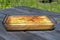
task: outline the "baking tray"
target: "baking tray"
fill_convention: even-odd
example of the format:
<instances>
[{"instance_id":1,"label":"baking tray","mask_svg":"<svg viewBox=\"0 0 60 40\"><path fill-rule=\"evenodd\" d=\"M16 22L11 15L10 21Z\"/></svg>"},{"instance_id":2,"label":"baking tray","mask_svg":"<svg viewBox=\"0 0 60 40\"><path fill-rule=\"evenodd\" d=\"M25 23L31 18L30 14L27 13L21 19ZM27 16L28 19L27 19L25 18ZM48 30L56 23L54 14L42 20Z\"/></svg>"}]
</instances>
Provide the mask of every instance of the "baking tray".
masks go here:
<instances>
[{"instance_id":1,"label":"baking tray","mask_svg":"<svg viewBox=\"0 0 60 40\"><path fill-rule=\"evenodd\" d=\"M31 16L29 17L34 16L45 16L50 20L52 24L50 25L46 24L48 25L38 24L37 25L35 24L31 25L33 24L29 25L28 24L24 25L8 25L8 22L6 25L6 22L9 16L5 16L7 17L3 20L5 21L3 22L6 29L12 31L10 30L15 30L13 31L18 30L50 30L54 29L54 27L56 23L56 22L53 17L52 18L49 14L49 16L45 15L12 15L13 16ZM10 16L11 16L11 15L10 15Z\"/></svg>"}]
</instances>

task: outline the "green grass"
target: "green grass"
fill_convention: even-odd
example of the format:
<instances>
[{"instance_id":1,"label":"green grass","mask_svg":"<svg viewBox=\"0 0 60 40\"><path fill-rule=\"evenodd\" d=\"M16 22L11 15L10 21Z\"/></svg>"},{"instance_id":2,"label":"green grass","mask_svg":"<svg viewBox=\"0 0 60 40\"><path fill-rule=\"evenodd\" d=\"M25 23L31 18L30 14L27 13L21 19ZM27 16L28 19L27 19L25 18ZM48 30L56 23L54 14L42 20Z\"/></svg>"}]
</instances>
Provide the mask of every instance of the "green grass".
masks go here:
<instances>
[{"instance_id":1,"label":"green grass","mask_svg":"<svg viewBox=\"0 0 60 40\"><path fill-rule=\"evenodd\" d=\"M18 6L26 6L39 9L46 10L54 12L59 12L60 14L60 4L59 4L56 2L52 2L51 4L47 3L40 3L39 0L0 0L0 9L4 9L13 7ZM60 0L57 1L60 2Z\"/></svg>"}]
</instances>

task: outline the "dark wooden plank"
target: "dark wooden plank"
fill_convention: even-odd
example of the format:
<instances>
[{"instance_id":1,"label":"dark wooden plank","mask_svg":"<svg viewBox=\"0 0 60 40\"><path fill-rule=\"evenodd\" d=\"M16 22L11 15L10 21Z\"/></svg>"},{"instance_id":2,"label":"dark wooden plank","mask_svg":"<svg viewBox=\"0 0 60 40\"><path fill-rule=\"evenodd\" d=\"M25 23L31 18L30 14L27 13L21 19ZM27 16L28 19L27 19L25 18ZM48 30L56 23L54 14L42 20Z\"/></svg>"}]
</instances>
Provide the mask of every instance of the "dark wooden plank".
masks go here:
<instances>
[{"instance_id":1,"label":"dark wooden plank","mask_svg":"<svg viewBox=\"0 0 60 40\"><path fill-rule=\"evenodd\" d=\"M0 36L4 38L6 40L22 40L20 39L19 39L10 34L6 32L2 32L4 31L0 32Z\"/></svg>"},{"instance_id":2,"label":"dark wooden plank","mask_svg":"<svg viewBox=\"0 0 60 40\"><path fill-rule=\"evenodd\" d=\"M2 12L9 15L14 15L15 14L16 15L21 13L22 14L25 12L20 12L13 9L7 9L2 11L0 12Z\"/></svg>"},{"instance_id":3,"label":"dark wooden plank","mask_svg":"<svg viewBox=\"0 0 60 40\"><path fill-rule=\"evenodd\" d=\"M56 21L58 25L60 22L60 15L54 15L56 16L52 16Z\"/></svg>"},{"instance_id":4,"label":"dark wooden plank","mask_svg":"<svg viewBox=\"0 0 60 40\"><path fill-rule=\"evenodd\" d=\"M0 20L0 33L2 31L6 31L4 26Z\"/></svg>"},{"instance_id":5,"label":"dark wooden plank","mask_svg":"<svg viewBox=\"0 0 60 40\"><path fill-rule=\"evenodd\" d=\"M30 12L38 13L46 15L60 15L60 13L52 12L51 12L44 10L32 8L26 6L23 6L19 7L14 7L18 9L26 10Z\"/></svg>"},{"instance_id":6,"label":"dark wooden plank","mask_svg":"<svg viewBox=\"0 0 60 40\"><path fill-rule=\"evenodd\" d=\"M47 40L43 38L36 35L35 35L25 32L21 31L23 32L10 32L8 33L14 36L22 39L23 40Z\"/></svg>"},{"instance_id":7,"label":"dark wooden plank","mask_svg":"<svg viewBox=\"0 0 60 40\"><path fill-rule=\"evenodd\" d=\"M55 27L56 29L54 30L58 33L60 33L60 23L56 25Z\"/></svg>"},{"instance_id":8,"label":"dark wooden plank","mask_svg":"<svg viewBox=\"0 0 60 40\"><path fill-rule=\"evenodd\" d=\"M0 36L0 40L6 40L4 38Z\"/></svg>"},{"instance_id":9,"label":"dark wooden plank","mask_svg":"<svg viewBox=\"0 0 60 40\"><path fill-rule=\"evenodd\" d=\"M10 9L8 9L1 11L9 15L39 15L39 13L37 14L38 13L29 12L24 10L20 10L19 8L19 10L14 8ZM40 13L40 15L41 15L41 14Z\"/></svg>"},{"instance_id":10,"label":"dark wooden plank","mask_svg":"<svg viewBox=\"0 0 60 40\"><path fill-rule=\"evenodd\" d=\"M45 33L45 30L44 32L42 31L31 31L29 32L28 30L28 32L34 34L32 35L36 35L44 38L47 40L56 40L54 36L49 34Z\"/></svg>"},{"instance_id":11,"label":"dark wooden plank","mask_svg":"<svg viewBox=\"0 0 60 40\"><path fill-rule=\"evenodd\" d=\"M33 34L34 36L34 34L38 36L42 37L48 40L59 40L60 38L60 33L59 33L54 30L50 31L26 31Z\"/></svg>"},{"instance_id":12,"label":"dark wooden plank","mask_svg":"<svg viewBox=\"0 0 60 40\"><path fill-rule=\"evenodd\" d=\"M53 18L54 18L56 22L55 29L56 30L60 31L60 15L58 16L53 16Z\"/></svg>"},{"instance_id":13,"label":"dark wooden plank","mask_svg":"<svg viewBox=\"0 0 60 40\"><path fill-rule=\"evenodd\" d=\"M46 33L51 35L54 36L55 39L58 40L60 39L60 33L55 30L50 32L48 31L46 31Z\"/></svg>"},{"instance_id":14,"label":"dark wooden plank","mask_svg":"<svg viewBox=\"0 0 60 40\"><path fill-rule=\"evenodd\" d=\"M0 21L3 21L6 15L4 13L0 12Z\"/></svg>"}]
</instances>

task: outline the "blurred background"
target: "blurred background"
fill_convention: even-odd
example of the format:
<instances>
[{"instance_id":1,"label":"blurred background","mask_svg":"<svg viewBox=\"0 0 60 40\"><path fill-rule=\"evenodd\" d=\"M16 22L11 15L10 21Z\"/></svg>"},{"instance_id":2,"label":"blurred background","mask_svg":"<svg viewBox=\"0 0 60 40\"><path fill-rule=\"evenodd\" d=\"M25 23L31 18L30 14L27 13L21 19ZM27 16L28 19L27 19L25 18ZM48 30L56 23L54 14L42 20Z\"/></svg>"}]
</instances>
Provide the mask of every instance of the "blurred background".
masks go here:
<instances>
[{"instance_id":1,"label":"blurred background","mask_svg":"<svg viewBox=\"0 0 60 40\"><path fill-rule=\"evenodd\" d=\"M0 0L0 10L11 8L19 6L26 6L39 9L46 10L53 12L59 12L60 14L60 0Z\"/></svg>"}]
</instances>

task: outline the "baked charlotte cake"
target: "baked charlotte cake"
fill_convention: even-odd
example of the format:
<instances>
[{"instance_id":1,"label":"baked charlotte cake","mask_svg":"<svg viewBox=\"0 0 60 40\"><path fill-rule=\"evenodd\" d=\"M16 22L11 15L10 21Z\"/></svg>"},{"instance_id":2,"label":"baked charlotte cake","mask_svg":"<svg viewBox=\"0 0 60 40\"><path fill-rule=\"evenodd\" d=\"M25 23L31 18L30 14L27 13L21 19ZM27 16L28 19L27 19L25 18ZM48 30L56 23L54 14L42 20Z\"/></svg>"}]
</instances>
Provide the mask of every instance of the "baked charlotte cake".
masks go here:
<instances>
[{"instance_id":1,"label":"baked charlotte cake","mask_svg":"<svg viewBox=\"0 0 60 40\"><path fill-rule=\"evenodd\" d=\"M5 23L6 29L9 30L42 30L53 29L54 25L54 23L48 18L50 17L44 16L8 16L4 23Z\"/></svg>"}]
</instances>

